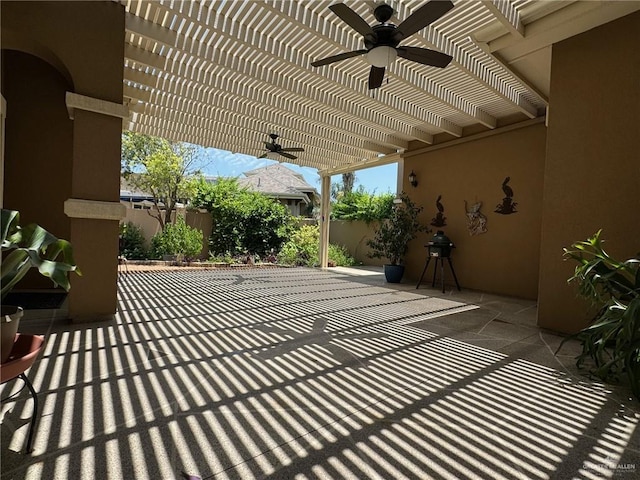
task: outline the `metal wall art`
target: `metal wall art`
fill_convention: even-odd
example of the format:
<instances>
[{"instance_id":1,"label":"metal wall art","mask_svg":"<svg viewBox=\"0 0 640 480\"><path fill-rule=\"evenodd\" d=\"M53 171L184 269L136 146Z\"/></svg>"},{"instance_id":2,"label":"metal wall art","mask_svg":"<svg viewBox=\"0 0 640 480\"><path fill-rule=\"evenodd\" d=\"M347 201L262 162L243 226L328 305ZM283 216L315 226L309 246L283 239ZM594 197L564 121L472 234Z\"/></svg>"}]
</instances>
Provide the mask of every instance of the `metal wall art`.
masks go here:
<instances>
[{"instance_id":1,"label":"metal wall art","mask_svg":"<svg viewBox=\"0 0 640 480\"><path fill-rule=\"evenodd\" d=\"M511 180L508 175L502 183L502 189L505 195L501 204L498 204L495 210L496 213L503 214L505 215L515 213L517 212L516 207L517 203L513 201L513 190L507 183Z\"/></svg>"},{"instance_id":2,"label":"metal wall art","mask_svg":"<svg viewBox=\"0 0 640 480\"><path fill-rule=\"evenodd\" d=\"M436 205L438 212L431 222L430 225L438 227L446 226L446 217L444 217L444 207L440 201L443 196L439 195L436 201Z\"/></svg>"},{"instance_id":3,"label":"metal wall art","mask_svg":"<svg viewBox=\"0 0 640 480\"><path fill-rule=\"evenodd\" d=\"M477 202L471 205L471 208L468 208L466 199L465 202L464 200L467 219L467 227L468 231L471 236L482 234L487 232L487 218L480 211L481 205L482 207L482 202Z\"/></svg>"}]
</instances>

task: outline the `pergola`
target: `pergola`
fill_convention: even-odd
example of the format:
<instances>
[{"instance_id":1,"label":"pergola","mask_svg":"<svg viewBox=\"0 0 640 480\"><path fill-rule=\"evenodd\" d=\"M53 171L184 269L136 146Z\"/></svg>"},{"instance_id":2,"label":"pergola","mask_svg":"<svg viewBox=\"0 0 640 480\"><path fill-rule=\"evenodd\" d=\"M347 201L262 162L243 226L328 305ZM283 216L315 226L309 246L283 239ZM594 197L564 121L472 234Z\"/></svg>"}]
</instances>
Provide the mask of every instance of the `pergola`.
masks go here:
<instances>
[{"instance_id":1,"label":"pergola","mask_svg":"<svg viewBox=\"0 0 640 480\"><path fill-rule=\"evenodd\" d=\"M438 50L454 57L451 65L441 69L399 59L389 67L382 88L368 91L367 79L370 66L362 56L314 69L310 62L332 55L363 48L362 37L327 8L337 1L146 1L126 0L124 99L132 112L125 129L240 153L260 155L270 132L277 131L283 144L306 148L294 163L318 169L322 176L398 161L405 150L432 146L544 116L548 104L551 44L639 9L639 2L541 1L528 0L456 1L453 9L402 44ZM395 13L390 22L397 25L426 2L422 0L392 1ZM346 1L347 5L372 26L374 1Z\"/></svg>"},{"instance_id":2,"label":"pergola","mask_svg":"<svg viewBox=\"0 0 640 480\"><path fill-rule=\"evenodd\" d=\"M294 162L302 166L317 168L322 179L322 218L328 218L330 175L403 160L403 152L464 139L468 136L545 116L548 102L552 44L640 8L640 2L543 1L525 0L456 1L453 9L401 44L432 49L452 55L452 63L441 69L399 59L388 67L382 88L369 91L367 81L370 66L363 56L316 68L309 65L315 60L363 48L363 37L327 8L337 1L274 0L260 1L147 1L123 0L126 10L124 97L132 113L124 129L246 154L260 155L268 133L277 132L283 145L294 145L306 149ZM425 1L391 1L395 13L390 22L398 25ZM348 1L347 5L370 25L378 23L373 15L374 1ZM328 224L322 224L321 263L327 265ZM400 166L398 183L404 174Z\"/></svg>"}]
</instances>

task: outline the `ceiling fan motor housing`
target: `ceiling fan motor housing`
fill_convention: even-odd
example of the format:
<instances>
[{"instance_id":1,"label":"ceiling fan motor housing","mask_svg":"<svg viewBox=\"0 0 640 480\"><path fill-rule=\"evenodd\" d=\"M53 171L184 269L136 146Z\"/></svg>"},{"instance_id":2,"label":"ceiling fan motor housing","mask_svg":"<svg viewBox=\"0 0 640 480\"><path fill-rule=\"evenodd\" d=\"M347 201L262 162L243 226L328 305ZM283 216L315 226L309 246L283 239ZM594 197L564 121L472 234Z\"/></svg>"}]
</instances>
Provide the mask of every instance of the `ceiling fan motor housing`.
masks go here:
<instances>
[{"instance_id":1,"label":"ceiling fan motor housing","mask_svg":"<svg viewBox=\"0 0 640 480\"><path fill-rule=\"evenodd\" d=\"M374 10L374 15L377 20L382 23L386 22L390 19L394 12L393 8L389 5L385 4L379 4Z\"/></svg>"},{"instance_id":2,"label":"ceiling fan motor housing","mask_svg":"<svg viewBox=\"0 0 640 480\"><path fill-rule=\"evenodd\" d=\"M400 41L397 37L397 29L395 25L391 24L381 24L372 27L373 35L366 35L364 38L365 47L369 50L379 46L388 46L393 48L397 47Z\"/></svg>"}]
</instances>

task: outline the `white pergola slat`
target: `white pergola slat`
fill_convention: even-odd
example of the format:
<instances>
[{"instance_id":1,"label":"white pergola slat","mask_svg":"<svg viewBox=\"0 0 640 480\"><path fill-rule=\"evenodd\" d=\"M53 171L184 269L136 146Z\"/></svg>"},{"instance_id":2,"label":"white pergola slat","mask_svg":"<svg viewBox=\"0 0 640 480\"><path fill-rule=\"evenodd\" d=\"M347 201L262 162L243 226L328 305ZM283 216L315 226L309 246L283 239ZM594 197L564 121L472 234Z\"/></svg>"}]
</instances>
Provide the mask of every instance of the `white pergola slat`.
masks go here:
<instances>
[{"instance_id":1,"label":"white pergola slat","mask_svg":"<svg viewBox=\"0 0 640 480\"><path fill-rule=\"evenodd\" d=\"M507 65L509 59L493 53L497 50L514 51L526 50L530 32L538 34L537 24L549 23L550 15L559 15L568 25L584 8L564 8L581 2L549 2L534 0L454 0L455 7L437 21L403 41L402 45L435 49L453 56L451 64L442 70L399 59L387 69L387 77L381 88L369 92L367 82L370 66L362 56L319 68L310 67L311 62L328 56L363 48L362 37L327 8L341 0L232 0L228 1L120 0L126 10L124 95L131 112L126 129L251 155L261 155L270 132L279 133L282 145L304 147L295 163L316 168L321 172L346 171L398 160L403 151L454 140L516 122L544 116L547 100L527 79ZM390 21L397 24L423 5L425 0L393 0L394 15ZM372 1L343 0L370 24L375 25Z\"/></svg>"}]
</instances>

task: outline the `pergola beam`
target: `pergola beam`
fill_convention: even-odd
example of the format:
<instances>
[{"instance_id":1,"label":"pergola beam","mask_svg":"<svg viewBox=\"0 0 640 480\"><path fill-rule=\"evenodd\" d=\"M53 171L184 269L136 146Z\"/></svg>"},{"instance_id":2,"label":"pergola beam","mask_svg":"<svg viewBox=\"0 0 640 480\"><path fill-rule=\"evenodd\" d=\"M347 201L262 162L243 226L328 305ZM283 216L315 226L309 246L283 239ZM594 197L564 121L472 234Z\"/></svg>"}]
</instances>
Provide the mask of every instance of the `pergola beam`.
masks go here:
<instances>
[{"instance_id":1,"label":"pergola beam","mask_svg":"<svg viewBox=\"0 0 640 480\"><path fill-rule=\"evenodd\" d=\"M482 0L483 3L496 18L509 32L511 34L518 38L524 38L525 34L525 28L520 19L519 11L510 0Z\"/></svg>"},{"instance_id":2,"label":"pergola beam","mask_svg":"<svg viewBox=\"0 0 640 480\"><path fill-rule=\"evenodd\" d=\"M469 76L474 78L500 97L509 101L523 113L529 117L533 118L538 115L537 108L526 99L518 92L511 88L506 86L504 82L497 76L495 72L489 69L466 51L456 45L444 35L434 28L429 28L425 35L417 35L413 38L418 38L422 44L428 47L445 52L454 57L452 64ZM398 8L404 10L402 18L408 17L411 13L403 5ZM471 6L463 2L457 6L465 8L471 8Z\"/></svg>"},{"instance_id":3,"label":"pergola beam","mask_svg":"<svg viewBox=\"0 0 640 480\"><path fill-rule=\"evenodd\" d=\"M206 95L187 95L178 89L185 84L179 79L171 76L164 79L125 67L125 80L145 84L153 91L160 91L170 93L172 98L160 96L153 97L153 102L173 108L166 103L176 98L181 98L181 109L191 113L201 111L211 118L215 117L228 118L231 123L241 121L240 114L260 119L263 125L263 131L270 124L280 125L302 132L311 129L318 130L318 136L331 137L334 142L350 146L359 145L380 153L387 153L408 147L408 143L389 133L382 133L371 124L365 125L356 117L336 118L338 130L336 132L336 124L330 125L320 119L329 115L309 109L307 117L292 114L293 105L285 105L289 108L279 107L276 101L266 109L256 96L243 97L228 91L218 90ZM374 143L368 139L377 137L381 139L381 143ZM309 126L309 115L316 120Z\"/></svg>"}]
</instances>

